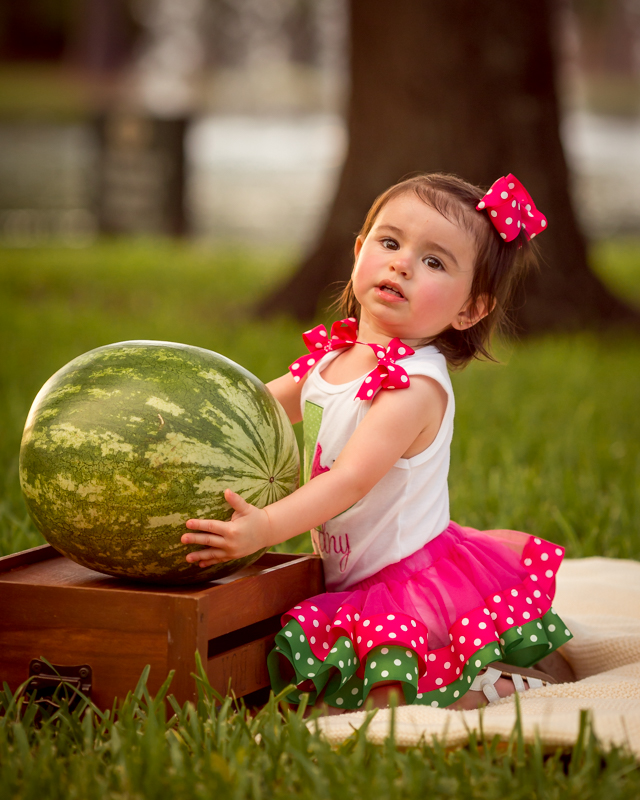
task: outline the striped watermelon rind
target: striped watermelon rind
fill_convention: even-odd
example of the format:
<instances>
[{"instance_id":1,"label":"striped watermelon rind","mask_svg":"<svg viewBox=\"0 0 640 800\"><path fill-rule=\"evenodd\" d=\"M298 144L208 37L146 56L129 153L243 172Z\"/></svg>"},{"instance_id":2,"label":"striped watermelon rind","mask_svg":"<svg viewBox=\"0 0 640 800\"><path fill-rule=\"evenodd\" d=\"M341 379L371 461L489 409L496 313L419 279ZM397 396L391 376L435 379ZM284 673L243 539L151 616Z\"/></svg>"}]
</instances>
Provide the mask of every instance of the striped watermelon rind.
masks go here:
<instances>
[{"instance_id":1,"label":"striped watermelon rind","mask_svg":"<svg viewBox=\"0 0 640 800\"><path fill-rule=\"evenodd\" d=\"M255 561L263 552L203 569L185 561L185 554L202 548L180 542L187 518L229 519L233 512L222 496L227 486L259 508L274 502L298 488L299 460L295 434L283 409L258 378L225 357L201 348L168 342L132 341L100 347L76 358L52 376L37 395L26 421L20 456L20 482L29 513L48 542L69 558L99 572L153 583L186 584L219 579Z\"/></svg>"}]
</instances>

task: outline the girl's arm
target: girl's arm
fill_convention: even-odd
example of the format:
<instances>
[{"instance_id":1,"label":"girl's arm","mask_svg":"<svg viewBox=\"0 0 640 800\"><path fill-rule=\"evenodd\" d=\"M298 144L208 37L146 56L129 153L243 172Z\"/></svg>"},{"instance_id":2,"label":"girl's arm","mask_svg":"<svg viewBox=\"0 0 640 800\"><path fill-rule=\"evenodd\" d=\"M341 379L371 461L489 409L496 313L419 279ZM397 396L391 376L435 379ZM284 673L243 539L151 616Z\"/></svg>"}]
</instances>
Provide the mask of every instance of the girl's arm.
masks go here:
<instances>
[{"instance_id":1,"label":"girl's arm","mask_svg":"<svg viewBox=\"0 0 640 800\"><path fill-rule=\"evenodd\" d=\"M410 388L398 392L382 391L375 398L370 409L328 472L322 473L290 495L262 509L252 506L230 490L225 490L225 499L235 509L231 521L203 520L190 520L186 523L191 532L182 535L182 543L206 545L209 549L189 554L186 559L206 567L213 563L240 558L257 550L277 544L315 527L343 512L367 494L409 448L417 438L429 443L435 438L446 409L446 395L436 381L420 376L412 376Z\"/></svg>"},{"instance_id":2,"label":"girl's arm","mask_svg":"<svg viewBox=\"0 0 640 800\"><path fill-rule=\"evenodd\" d=\"M273 380L266 384L267 387L284 408L292 424L302 421L302 415L300 405L300 399L302 387L304 384L306 376L298 382L295 382L291 374L288 373L278 378Z\"/></svg>"}]
</instances>

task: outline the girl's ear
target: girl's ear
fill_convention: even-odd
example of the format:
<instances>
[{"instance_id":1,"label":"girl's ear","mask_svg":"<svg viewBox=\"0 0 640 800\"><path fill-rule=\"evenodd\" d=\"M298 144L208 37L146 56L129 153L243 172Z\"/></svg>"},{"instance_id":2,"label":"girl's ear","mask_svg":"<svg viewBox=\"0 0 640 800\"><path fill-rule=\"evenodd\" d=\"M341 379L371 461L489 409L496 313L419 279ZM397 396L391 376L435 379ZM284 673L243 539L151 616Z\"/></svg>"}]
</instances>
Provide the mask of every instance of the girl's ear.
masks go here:
<instances>
[{"instance_id":1,"label":"girl's ear","mask_svg":"<svg viewBox=\"0 0 640 800\"><path fill-rule=\"evenodd\" d=\"M362 236L358 236L356 239L354 249L355 259L357 260L360 251L364 242L364 238Z\"/></svg>"},{"instance_id":2,"label":"girl's ear","mask_svg":"<svg viewBox=\"0 0 640 800\"><path fill-rule=\"evenodd\" d=\"M452 327L458 330L462 330L470 328L490 313L495 306L496 302L495 298L491 298L488 294L481 294L474 303L471 297L467 300L452 323Z\"/></svg>"}]
</instances>

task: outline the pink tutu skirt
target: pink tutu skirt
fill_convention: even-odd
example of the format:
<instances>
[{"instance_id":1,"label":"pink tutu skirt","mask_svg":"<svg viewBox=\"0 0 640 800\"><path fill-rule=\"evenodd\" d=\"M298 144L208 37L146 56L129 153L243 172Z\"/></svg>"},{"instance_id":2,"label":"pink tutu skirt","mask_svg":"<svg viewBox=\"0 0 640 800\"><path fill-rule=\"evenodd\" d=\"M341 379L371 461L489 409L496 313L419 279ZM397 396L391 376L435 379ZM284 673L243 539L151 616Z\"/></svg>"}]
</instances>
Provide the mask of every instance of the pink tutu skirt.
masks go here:
<instances>
[{"instance_id":1,"label":"pink tutu skirt","mask_svg":"<svg viewBox=\"0 0 640 800\"><path fill-rule=\"evenodd\" d=\"M523 667L531 666L569 640L572 634L551 607L555 591L555 577L565 550L537 537L514 531L479 531L450 523L446 530L415 553L342 592L327 592L308 599L282 616L282 626L268 659L272 688L278 692L293 683L296 687L286 698L297 703L302 692L309 692L311 704L324 689L323 702L336 707L358 710L374 685L392 682L401 685L406 702L446 708L466 692L477 674L495 660Z\"/></svg>"}]
</instances>

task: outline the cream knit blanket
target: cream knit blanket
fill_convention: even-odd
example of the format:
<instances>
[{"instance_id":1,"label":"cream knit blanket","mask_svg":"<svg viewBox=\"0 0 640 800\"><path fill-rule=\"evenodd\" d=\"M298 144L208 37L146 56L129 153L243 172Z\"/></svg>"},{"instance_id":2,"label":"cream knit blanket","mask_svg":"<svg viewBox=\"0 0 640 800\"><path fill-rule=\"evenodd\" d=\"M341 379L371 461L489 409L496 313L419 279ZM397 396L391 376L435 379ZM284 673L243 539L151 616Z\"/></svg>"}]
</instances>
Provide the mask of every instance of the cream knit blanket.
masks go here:
<instances>
[{"instance_id":1,"label":"cream knit blanket","mask_svg":"<svg viewBox=\"0 0 640 800\"><path fill-rule=\"evenodd\" d=\"M640 757L640 562L600 558L565 560L559 571L554 606L575 637L563 647L562 653L573 668L578 682L552 685L520 694L522 727L525 741L532 742L537 735L548 746L572 746L578 736L580 711L586 708L590 713L595 734L604 746L623 745ZM448 746L463 745L468 739L469 731L480 727L480 711L454 711L422 706L404 706L395 710L395 740L402 747L435 737ZM498 736L509 739L516 722L516 705L512 696L482 710L482 727L487 738ZM309 724L318 725L329 742L338 743L351 735L365 720L367 712L361 711L337 716L323 717ZM370 740L380 743L389 735L390 710L379 710L366 732Z\"/></svg>"}]
</instances>

